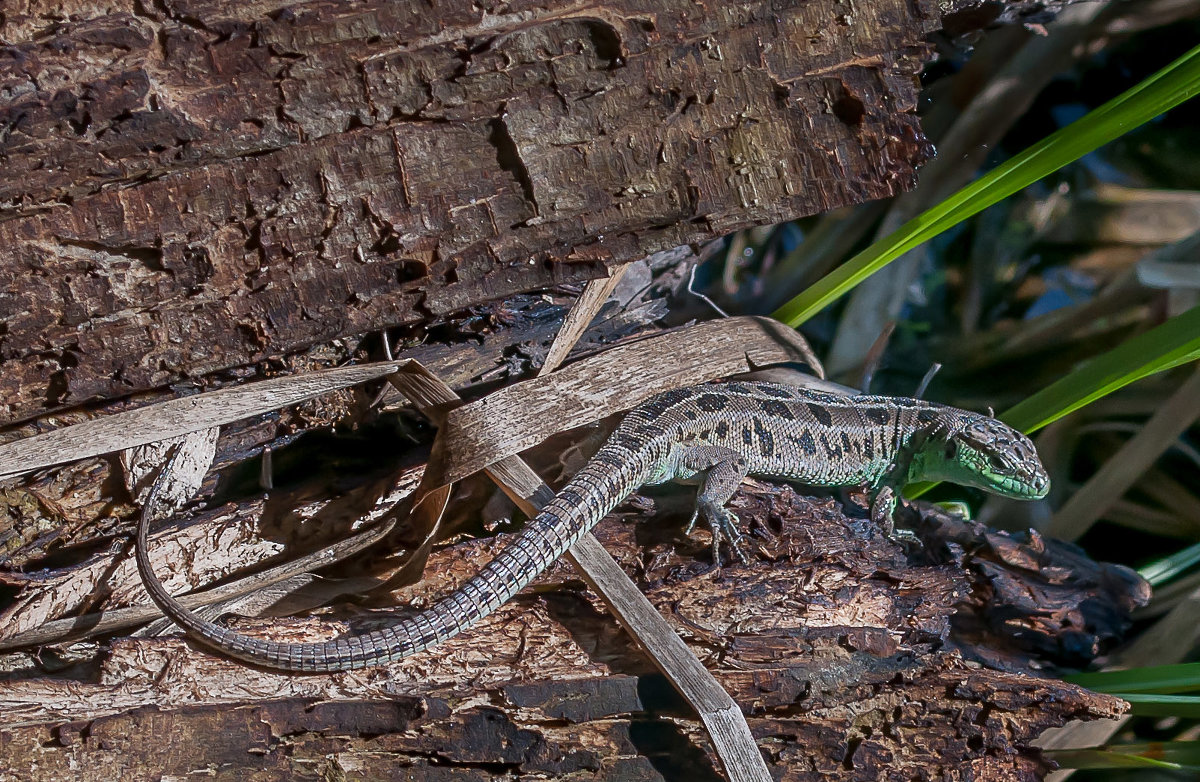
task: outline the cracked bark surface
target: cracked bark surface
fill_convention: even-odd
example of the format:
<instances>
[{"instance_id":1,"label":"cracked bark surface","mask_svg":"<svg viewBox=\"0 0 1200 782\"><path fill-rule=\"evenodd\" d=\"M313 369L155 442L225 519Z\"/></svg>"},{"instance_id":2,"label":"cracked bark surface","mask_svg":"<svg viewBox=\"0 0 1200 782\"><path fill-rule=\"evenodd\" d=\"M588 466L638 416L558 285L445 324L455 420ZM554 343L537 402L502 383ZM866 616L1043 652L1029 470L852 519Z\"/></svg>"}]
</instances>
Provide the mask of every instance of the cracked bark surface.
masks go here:
<instances>
[{"instance_id":1,"label":"cracked bark surface","mask_svg":"<svg viewBox=\"0 0 1200 782\"><path fill-rule=\"evenodd\" d=\"M835 0L725 2L717 9L679 0L600 4L523 2L493 8L465 0L263 3L193 0L75 2L6 10L0 29L0 155L6 174L0 184L0 424L89 400L114 398L393 325L429 322L483 300L602 275L608 266L670 247L894 193L909 186L930 151L913 116L917 72L929 51L922 38L939 24L934 3L881 0L848 8Z\"/></svg>"},{"instance_id":2,"label":"cracked bark surface","mask_svg":"<svg viewBox=\"0 0 1200 782\"><path fill-rule=\"evenodd\" d=\"M1114 568L994 535L987 544L971 528L930 512L916 525L927 546L913 558L832 500L800 497L789 488L749 484L732 504L752 533L754 561L717 570L706 564L707 540L686 538L672 520L638 512L602 522L597 534L744 710L760 749L779 778L1040 780L1049 767L1030 743L1043 730L1069 720L1112 717L1124 709L1120 700L1028 674L1030 663L1054 664L1054 634L1076 650L1083 632L1107 643L1143 595ZM14 668L0 683L0 764L17 780L144 778L203 771L217 779L397 778L468 780L568 778L582 780L720 779L700 724L562 561L529 589L477 626L430 651L379 669L331 675L293 676L261 671L206 654L178 638L125 638L52 678ZM434 552L424 581L398 591L388 602L419 605L474 572L499 541L479 538ZM243 629L282 640L310 640L344 631L345 623L312 620L236 620ZM990 670L968 660L994 648L1014 649L1008 670ZM1030 586L1019 605L994 587L1000 577ZM957 611L981 618L966 636L959 636L952 622ZM1108 607L1099 623L1078 620L1084 605ZM380 621L359 610L349 621L364 627ZM673 492L653 503L668 506L688 493ZM999 612L1007 621L989 626L986 617ZM969 554L961 549L968 539L980 544Z\"/></svg>"}]
</instances>

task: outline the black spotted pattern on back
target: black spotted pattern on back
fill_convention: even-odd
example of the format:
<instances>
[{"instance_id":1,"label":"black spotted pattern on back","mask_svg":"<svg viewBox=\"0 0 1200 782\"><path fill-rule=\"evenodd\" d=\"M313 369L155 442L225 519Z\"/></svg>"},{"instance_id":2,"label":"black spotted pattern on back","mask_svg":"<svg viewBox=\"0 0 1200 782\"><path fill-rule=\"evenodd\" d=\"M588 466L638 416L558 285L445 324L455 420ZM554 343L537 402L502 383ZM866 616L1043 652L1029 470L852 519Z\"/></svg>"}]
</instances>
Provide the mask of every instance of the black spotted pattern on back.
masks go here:
<instances>
[{"instance_id":1,"label":"black spotted pattern on back","mask_svg":"<svg viewBox=\"0 0 1200 782\"><path fill-rule=\"evenodd\" d=\"M832 416L827 406L820 404L809 402L806 406L813 418L823 426L832 426L833 421Z\"/></svg>"},{"instance_id":2,"label":"black spotted pattern on back","mask_svg":"<svg viewBox=\"0 0 1200 782\"><path fill-rule=\"evenodd\" d=\"M672 408L689 398L691 389L676 389L655 396L633 411L641 417L653 419L663 415Z\"/></svg>"},{"instance_id":3,"label":"black spotted pattern on back","mask_svg":"<svg viewBox=\"0 0 1200 782\"><path fill-rule=\"evenodd\" d=\"M777 399L765 399L760 402L760 409L767 415L786 420L795 420L795 415L790 405Z\"/></svg>"},{"instance_id":4,"label":"black spotted pattern on back","mask_svg":"<svg viewBox=\"0 0 1200 782\"><path fill-rule=\"evenodd\" d=\"M888 424L890 420L890 415L885 409L871 407L873 408L866 408L862 411L867 420L874 424L882 426Z\"/></svg>"},{"instance_id":5,"label":"black spotted pattern on back","mask_svg":"<svg viewBox=\"0 0 1200 782\"><path fill-rule=\"evenodd\" d=\"M700 410L711 413L720 411L725 409L729 405L728 397L724 395L716 393L707 393L696 397L695 403Z\"/></svg>"},{"instance_id":6,"label":"black spotted pattern on back","mask_svg":"<svg viewBox=\"0 0 1200 782\"><path fill-rule=\"evenodd\" d=\"M793 436L789 438L799 447L802 453L808 456L814 456L817 452L817 447L811 431L805 429L799 437Z\"/></svg>"},{"instance_id":7,"label":"black spotted pattern on back","mask_svg":"<svg viewBox=\"0 0 1200 782\"><path fill-rule=\"evenodd\" d=\"M941 431L983 448L993 458L1011 461L1013 471L1042 470L1029 440L995 420L915 400L865 395L846 397L789 386L742 381L681 389L659 394L630 412L604 446L496 558L454 592L416 616L367 635L312 644L281 644L246 638L208 623L201 627L184 619L178 621L239 658L297 670L323 671L340 670L396 660L456 634L512 597L597 523L612 508L645 481L693 476L678 467L679 446L699 445L732 449L753 474L828 486L851 485L879 480L917 432Z\"/></svg>"},{"instance_id":8,"label":"black spotted pattern on back","mask_svg":"<svg viewBox=\"0 0 1200 782\"><path fill-rule=\"evenodd\" d=\"M771 384L762 384L756 387L755 392L758 394L779 399L796 399L794 390Z\"/></svg>"},{"instance_id":9,"label":"black spotted pattern on back","mask_svg":"<svg viewBox=\"0 0 1200 782\"><path fill-rule=\"evenodd\" d=\"M771 431L766 422L761 418L754 418L754 428L759 447L760 455L764 457L770 457L775 455L775 442Z\"/></svg>"}]
</instances>

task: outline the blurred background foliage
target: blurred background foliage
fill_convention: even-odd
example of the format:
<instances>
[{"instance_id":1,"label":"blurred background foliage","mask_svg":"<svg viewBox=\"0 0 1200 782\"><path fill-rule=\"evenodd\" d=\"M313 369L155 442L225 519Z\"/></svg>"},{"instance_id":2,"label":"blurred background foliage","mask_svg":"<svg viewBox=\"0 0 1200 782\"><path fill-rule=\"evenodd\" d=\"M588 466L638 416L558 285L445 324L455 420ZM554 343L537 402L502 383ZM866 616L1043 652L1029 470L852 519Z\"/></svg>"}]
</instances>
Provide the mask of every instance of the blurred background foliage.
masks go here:
<instances>
[{"instance_id":1,"label":"blurred background foliage","mask_svg":"<svg viewBox=\"0 0 1200 782\"><path fill-rule=\"evenodd\" d=\"M1122 647L1104 651L1099 668L1121 672L1081 674L1079 684L1124 696L1134 704L1133 717L1114 724L1070 725L1043 740L1074 779L1192 779L1200 777L1200 371L1200 118L1200 52L1200 1L1076 3L1048 24L999 27L968 41L946 38L925 74L924 127L939 151L915 190L898 197L778 225L743 231L712 247L693 287L731 313L772 314L798 324L822 357L832 379L878 394L914 395L932 366L941 364L924 397L966 408L1008 410L1015 425L1038 430L1035 440L1055 482L1052 494L1040 503L1016 503L949 486L933 487L933 499L964 501L978 519L1007 529L1032 529L1080 544L1091 556L1136 568L1154 587L1154 597ZM987 179L1052 137L1082 146L1008 192ZM860 281L847 270L882 246L902 244L896 234L936 212L949 226ZM1158 106L1137 120L1112 114L1117 96L1148 98L1151 88ZM1088 403L1042 428L1070 395ZM1100 120L1117 123L1104 139L1094 134ZM981 212L974 198L996 194ZM1088 132L1097 143L1080 157Z\"/></svg>"}]
</instances>

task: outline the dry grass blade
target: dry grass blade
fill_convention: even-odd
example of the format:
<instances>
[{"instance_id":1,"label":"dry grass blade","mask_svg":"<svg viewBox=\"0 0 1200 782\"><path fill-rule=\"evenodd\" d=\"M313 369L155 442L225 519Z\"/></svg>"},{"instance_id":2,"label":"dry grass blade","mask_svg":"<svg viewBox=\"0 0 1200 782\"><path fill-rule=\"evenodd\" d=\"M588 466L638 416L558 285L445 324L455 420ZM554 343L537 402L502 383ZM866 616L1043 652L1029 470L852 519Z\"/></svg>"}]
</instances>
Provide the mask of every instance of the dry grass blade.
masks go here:
<instances>
[{"instance_id":1,"label":"dry grass blade","mask_svg":"<svg viewBox=\"0 0 1200 782\"><path fill-rule=\"evenodd\" d=\"M771 778L742 714L731 698L602 547L592 536L587 535L567 553L570 559L616 617L697 712L706 728L731 782L765 782ZM488 473L526 513L533 515L553 496L552 492L519 457L509 456L489 468ZM453 404L457 396L447 385L443 390L443 404ZM455 443L455 447L469 448L474 445L469 439ZM444 427L437 435L440 441L445 431Z\"/></svg>"},{"instance_id":2,"label":"dry grass blade","mask_svg":"<svg viewBox=\"0 0 1200 782\"><path fill-rule=\"evenodd\" d=\"M545 374L552 371L562 363L623 277L630 264L626 263L613 268L608 277L590 280L578 299L564 318L558 333L551 345L539 374Z\"/></svg>"},{"instance_id":3,"label":"dry grass blade","mask_svg":"<svg viewBox=\"0 0 1200 782\"><path fill-rule=\"evenodd\" d=\"M211 428L317 397L324 393L386 376L407 364L406 360L354 366L316 372L307 375L282 377L172 400L123 413L116 414L0 445L0 481L34 470L172 438Z\"/></svg>"},{"instance_id":4,"label":"dry grass blade","mask_svg":"<svg viewBox=\"0 0 1200 782\"><path fill-rule=\"evenodd\" d=\"M568 555L575 567L658 667L701 717L717 755L732 782L764 782L771 777L743 715L731 697L674 632L649 601L606 551L590 531L572 547ZM539 376L550 374L567 355L586 326L602 306L626 267L620 267L609 280L591 282L566 317L562 328L556 337ZM527 514L533 515L553 497L551 491L518 457L508 457L487 472Z\"/></svg>"},{"instance_id":5,"label":"dry grass blade","mask_svg":"<svg viewBox=\"0 0 1200 782\"><path fill-rule=\"evenodd\" d=\"M1184 383L1148 421L1139 433L1132 438L1078 491L1067 502L1049 522L1044 529L1044 533L1066 540L1077 540L1104 512L1112 502L1119 498L1200 415L1200 370L1192 374Z\"/></svg>"},{"instance_id":6,"label":"dry grass blade","mask_svg":"<svg viewBox=\"0 0 1200 782\"><path fill-rule=\"evenodd\" d=\"M432 453L428 472L440 483L452 483L534 445L563 430L586 424L637 405L660 391L705 382L770 364L803 361L820 373L820 365L807 343L793 329L768 318L737 317L700 323L619 346L574 363L557 372L508 386L474 403L459 408L448 414ZM474 447L447 451L444 446L461 442L472 442Z\"/></svg>"},{"instance_id":7,"label":"dry grass blade","mask_svg":"<svg viewBox=\"0 0 1200 782\"><path fill-rule=\"evenodd\" d=\"M512 387L460 411L454 409L460 402L452 390L416 362L393 362L260 383L179 400L38 437L45 460L45 437L55 437L57 462L198 430L313 396L327 390L390 373L388 379L441 426L433 452L449 455L452 471L428 470L415 498L416 509L436 528L451 480L490 465L490 472L531 511L552 493L513 453L554 433L632 406L658 391L750 370L765 364L802 360L820 368L807 345L793 330L766 319L740 318L694 326L616 348L576 363L565 370ZM570 555L617 616L698 711L732 780L770 779L739 708L608 555L593 541L586 541ZM232 597L328 563L327 552L338 548L344 556L383 538L393 526L389 522L338 547L223 588L184 598L186 604L199 605ZM87 623L91 632L115 629L156 615L155 609L131 609L82 619L63 620L10 640L9 644L36 644L80 634ZM24 461L10 461L7 470L32 469L27 453ZM481 408L489 419L487 426L471 427ZM613 388L628 389L618 399L608 392ZM499 410L507 415L499 428L494 423ZM470 459L455 457L456 450L470 450ZM85 452L78 445L85 440L90 444ZM453 437L455 451L444 444Z\"/></svg>"},{"instance_id":8,"label":"dry grass blade","mask_svg":"<svg viewBox=\"0 0 1200 782\"><path fill-rule=\"evenodd\" d=\"M772 779L740 708L673 630L594 537L587 534L569 552L569 556L591 586L673 685L696 710L723 765L730 782L766 782Z\"/></svg>"},{"instance_id":9,"label":"dry grass blade","mask_svg":"<svg viewBox=\"0 0 1200 782\"><path fill-rule=\"evenodd\" d=\"M1135 668L1144 666L1172 664L1186 660L1200 641L1200 588L1194 590L1132 643L1115 656L1109 668ZM1125 716L1117 719L1088 722L1072 722L1062 727L1049 730L1039 738L1037 745L1043 749L1073 749L1099 746L1109 741L1131 718ZM1064 769L1047 776L1047 782L1062 782L1074 774L1075 769Z\"/></svg>"},{"instance_id":10,"label":"dry grass blade","mask_svg":"<svg viewBox=\"0 0 1200 782\"><path fill-rule=\"evenodd\" d=\"M737 317L694 324L621 345L576 362L559 371L499 389L483 399L467 405L444 399L436 390L440 381L415 360L389 377L390 382L440 426L422 482L415 495L411 528L425 540L396 574L395 583L417 577L437 537L442 511L448 499L448 486L567 429L587 424L632 407L663 390L705 382L772 364L803 361L821 373L821 366L807 342L794 330L769 318ZM458 447L459 443L471 443L471 447ZM610 391L620 387L620 395Z\"/></svg>"},{"instance_id":11,"label":"dry grass blade","mask_svg":"<svg viewBox=\"0 0 1200 782\"><path fill-rule=\"evenodd\" d=\"M340 542L297 559L221 586L179 597L179 601L189 609L236 598L304 573L322 568L347 558L375 544L387 536L396 524L395 518L389 518ZM141 605L52 621L23 633L0 640L0 651L32 647L72 640L124 630L163 615L156 605Z\"/></svg>"},{"instance_id":12,"label":"dry grass blade","mask_svg":"<svg viewBox=\"0 0 1200 782\"><path fill-rule=\"evenodd\" d=\"M1052 23L1053 35L1031 38L994 72L937 143L938 155L921 170L919 188L896 197L879 233L881 237L968 183L983 159L1036 98L1042 86L1077 56L1075 43L1085 39L1107 2L1077 4L1063 10ZM886 322L899 316L909 288L930 248L921 245L905 254L854 289L828 357L834 377L863 363L875 338Z\"/></svg>"}]
</instances>

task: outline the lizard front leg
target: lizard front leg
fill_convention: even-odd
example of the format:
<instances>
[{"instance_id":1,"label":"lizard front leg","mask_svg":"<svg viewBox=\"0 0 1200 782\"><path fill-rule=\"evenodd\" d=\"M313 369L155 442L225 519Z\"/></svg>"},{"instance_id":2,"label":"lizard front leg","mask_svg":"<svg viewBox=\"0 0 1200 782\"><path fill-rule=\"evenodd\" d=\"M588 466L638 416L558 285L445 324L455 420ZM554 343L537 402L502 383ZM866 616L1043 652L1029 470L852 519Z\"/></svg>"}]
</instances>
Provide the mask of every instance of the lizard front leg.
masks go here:
<instances>
[{"instance_id":1,"label":"lizard front leg","mask_svg":"<svg viewBox=\"0 0 1200 782\"><path fill-rule=\"evenodd\" d=\"M894 522L894 512L899 500L895 489L888 485L884 485L876 490L872 496L870 513L872 521L882 530L886 536L895 542L921 545L920 537L912 531L907 529L896 529Z\"/></svg>"},{"instance_id":2,"label":"lizard front leg","mask_svg":"<svg viewBox=\"0 0 1200 782\"><path fill-rule=\"evenodd\" d=\"M870 514L872 522L882 529L886 536L891 537L894 531L894 512L898 502L895 490L891 486L885 485L876 490L871 498L870 509Z\"/></svg>"},{"instance_id":3,"label":"lizard front leg","mask_svg":"<svg viewBox=\"0 0 1200 782\"><path fill-rule=\"evenodd\" d=\"M729 541L730 547L743 564L750 561L745 551L737 517L724 506L737 490L748 473L748 468L745 458L734 450L718 446L693 446L685 449L680 456L680 466L689 473L699 476L700 483L695 510L686 528L687 534L692 531L698 517L702 516L712 532L714 563L720 565L719 546L722 533Z\"/></svg>"}]
</instances>

